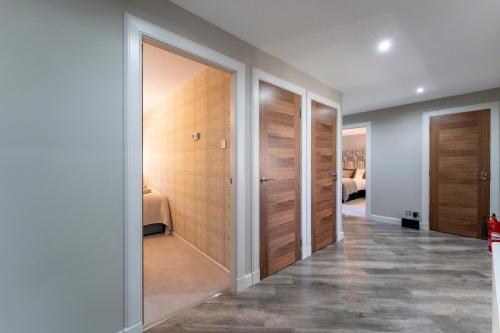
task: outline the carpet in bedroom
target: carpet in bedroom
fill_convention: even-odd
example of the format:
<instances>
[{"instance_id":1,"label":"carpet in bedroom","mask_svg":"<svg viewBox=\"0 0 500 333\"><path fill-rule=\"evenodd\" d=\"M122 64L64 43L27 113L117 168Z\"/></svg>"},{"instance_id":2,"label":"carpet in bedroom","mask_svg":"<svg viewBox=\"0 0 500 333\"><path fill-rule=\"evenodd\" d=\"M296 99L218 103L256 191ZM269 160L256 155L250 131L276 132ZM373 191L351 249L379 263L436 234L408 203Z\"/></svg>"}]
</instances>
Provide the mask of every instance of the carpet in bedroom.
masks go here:
<instances>
[{"instance_id":1,"label":"carpet in bedroom","mask_svg":"<svg viewBox=\"0 0 500 333\"><path fill-rule=\"evenodd\" d=\"M144 237L144 327L148 327L195 305L209 297L227 288L230 280L228 274L189 245L185 241L174 235L167 236L158 234Z\"/></svg>"},{"instance_id":2,"label":"carpet in bedroom","mask_svg":"<svg viewBox=\"0 0 500 333\"><path fill-rule=\"evenodd\" d=\"M345 215L355 216L362 217L366 217L366 202L365 198L357 198L359 199L352 200L342 204L342 213Z\"/></svg>"}]
</instances>

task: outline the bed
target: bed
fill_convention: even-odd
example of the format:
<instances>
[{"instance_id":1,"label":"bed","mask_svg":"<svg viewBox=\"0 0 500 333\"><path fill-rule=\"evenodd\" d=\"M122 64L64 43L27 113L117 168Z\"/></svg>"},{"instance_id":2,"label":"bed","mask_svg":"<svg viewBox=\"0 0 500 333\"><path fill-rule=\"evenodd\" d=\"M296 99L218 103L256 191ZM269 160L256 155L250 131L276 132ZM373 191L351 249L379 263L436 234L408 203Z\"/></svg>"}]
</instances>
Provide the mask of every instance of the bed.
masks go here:
<instances>
[{"instance_id":1,"label":"bed","mask_svg":"<svg viewBox=\"0 0 500 333\"><path fill-rule=\"evenodd\" d=\"M366 192L366 188L365 169L343 169L342 188L342 201L345 202L356 199L356 198L365 197Z\"/></svg>"},{"instance_id":2,"label":"bed","mask_svg":"<svg viewBox=\"0 0 500 333\"><path fill-rule=\"evenodd\" d=\"M148 235L158 233L165 233L169 234L172 230L172 224L169 205L167 197L163 194L157 191L145 188L143 190L143 234Z\"/></svg>"}]
</instances>

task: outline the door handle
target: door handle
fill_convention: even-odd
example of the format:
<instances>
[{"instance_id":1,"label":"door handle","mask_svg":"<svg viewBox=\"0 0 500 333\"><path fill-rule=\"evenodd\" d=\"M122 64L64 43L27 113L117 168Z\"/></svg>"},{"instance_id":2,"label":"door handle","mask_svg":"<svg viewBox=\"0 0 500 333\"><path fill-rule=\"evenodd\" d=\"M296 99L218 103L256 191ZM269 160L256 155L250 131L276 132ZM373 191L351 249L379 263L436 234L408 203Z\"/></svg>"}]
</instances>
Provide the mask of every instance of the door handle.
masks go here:
<instances>
[{"instance_id":1,"label":"door handle","mask_svg":"<svg viewBox=\"0 0 500 333\"><path fill-rule=\"evenodd\" d=\"M331 170L330 175L332 179L332 181L336 181L337 179L337 173L333 171L332 172Z\"/></svg>"},{"instance_id":2,"label":"door handle","mask_svg":"<svg viewBox=\"0 0 500 333\"><path fill-rule=\"evenodd\" d=\"M489 172L483 171L479 173L479 180L482 181L486 181L490 179L490 175Z\"/></svg>"},{"instance_id":3,"label":"door handle","mask_svg":"<svg viewBox=\"0 0 500 333\"><path fill-rule=\"evenodd\" d=\"M266 183L271 181L275 181L275 179L273 178L268 178L264 177L260 179L260 183L263 183L261 184Z\"/></svg>"}]
</instances>

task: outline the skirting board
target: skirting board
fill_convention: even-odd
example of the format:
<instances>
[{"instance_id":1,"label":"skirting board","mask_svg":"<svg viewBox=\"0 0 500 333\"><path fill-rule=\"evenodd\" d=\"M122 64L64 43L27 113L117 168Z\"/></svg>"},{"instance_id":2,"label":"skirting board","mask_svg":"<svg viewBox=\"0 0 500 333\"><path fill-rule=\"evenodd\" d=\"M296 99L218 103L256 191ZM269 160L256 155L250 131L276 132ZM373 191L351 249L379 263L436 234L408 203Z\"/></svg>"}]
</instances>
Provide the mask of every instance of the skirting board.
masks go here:
<instances>
[{"instance_id":1,"label":"skirting board","mask_svg":"<svg viewBox=\"0 0 500 333\"><path fill-rule=\"evenodd\" d=\"M367 219L385 223L401 226L401 219L383 216L378 215L368 214ZM420 224L420 230L429 231L429 226L427 222L421 221Z\"/></svg>"},{"instance_id":2,"label":"skirting board","mask_svg":"<svg viewBox=\"0 0 500 333\"><path fill-rule=\"evenodd\" d=\"M143 327L142 323L138 323L134 325L119 332L117 333L142 333L143 331Z\"/></svg>"},{"instance_id":3,"label":"skirting board","mask_svg":"<svg viewBox=\"0 0 500 333\"><path fill-rule=\"evenodd\" d=\"M237 285L236 283L237 288L237 292L239 292L260 282L260 270L256 270L256 271L247 274L242 277L237 279Z\"/></svg>"},{"instance_id":4,"label":"skirting board","mask_svg":"<svg viewBox=\"0 0 500 333\"><path fill-rule=\"evenodd\" d=\"M386 223L397 225L401 225L401 219L394 218L390 217L383 216L370 214L367 214L367 219L376 221Z\"/></svg>"},{"instance_id":5,"label":"skirting board","mask_svg":"<svg viewBox=\"0 0 500 333\"><path fill-rule=\"evenodd\" d=\"M428 221L427 223L422 221L420 221L420 230L429 231L430 231Z\"/></svg>"},{"instance_id":6,"label":"skirting board","mask_svg":"<svg viewBox=\"0 0 500 333\"><path fill-rule=\"evenodd\" d=\"M252 286L252 273L248 273L241 277L236 279L236 291L238 292L242 291L247 288L251 286Z\"/></svg>"},{"instance_id":7,"label":"skirting board","mask_svg":"<svg viewBox=\"0 0 500 333\"><path fill-rule=\"evenodd\" d=\"M254 285L258 283L259 281L260 283L260 269L255 271L252 274L252 285Z\"/></svg>"},{"instance_id":8,"label":"skirting board","mask_svg":"<svg viewBox=\"0 0 500 333\"><path fill-rule=\"evenodd\" d=\"M311 246L305 246L302 252L302 259L305 259L311 256L312 254L312 250Z\"/></svg>"}]
</instances>

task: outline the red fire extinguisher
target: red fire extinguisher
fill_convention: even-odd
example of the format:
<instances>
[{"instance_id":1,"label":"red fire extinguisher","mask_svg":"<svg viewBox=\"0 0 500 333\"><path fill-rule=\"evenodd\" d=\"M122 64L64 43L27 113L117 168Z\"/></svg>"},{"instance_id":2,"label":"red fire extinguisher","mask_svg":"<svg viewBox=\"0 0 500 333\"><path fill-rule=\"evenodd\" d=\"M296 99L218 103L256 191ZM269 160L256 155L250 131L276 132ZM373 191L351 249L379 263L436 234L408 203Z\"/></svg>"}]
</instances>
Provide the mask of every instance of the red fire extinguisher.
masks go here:
<instances>
[{"instance_id":1,"label":"red fire extinguisher","mask_svg":"<svg viewBox=\"0 0 500 333\"><path fill-rule=\"evenodd\" d=\"M492 251L492 243L495 242L500 242L500 223L497 219L495 213L494 215L493 213L488 222L488 251L491 255Z\"/></svg>"}]
</instances>

